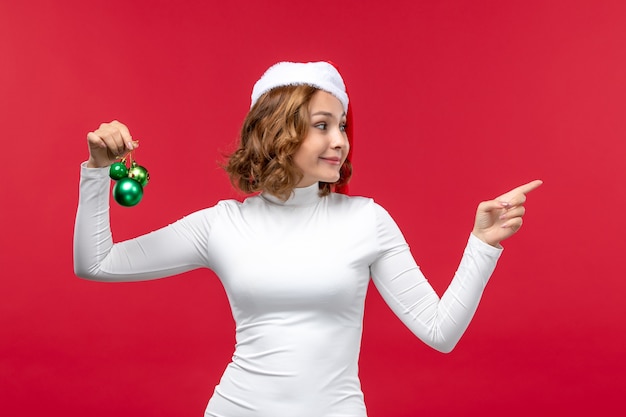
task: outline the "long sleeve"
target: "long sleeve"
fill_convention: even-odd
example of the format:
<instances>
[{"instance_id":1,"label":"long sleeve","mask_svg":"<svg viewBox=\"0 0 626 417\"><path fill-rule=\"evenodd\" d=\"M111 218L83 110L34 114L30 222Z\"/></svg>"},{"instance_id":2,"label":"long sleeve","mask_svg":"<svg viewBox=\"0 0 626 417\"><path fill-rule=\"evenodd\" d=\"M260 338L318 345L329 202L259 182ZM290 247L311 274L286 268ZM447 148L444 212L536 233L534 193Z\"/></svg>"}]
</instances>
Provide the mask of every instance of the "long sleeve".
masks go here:
<instances>
[{"instance_id":1,"label":"long sleeve","mask_svg":"<svg viewBox=\"0 0 626 417\"><path fill-rule=\"evenodd\" d=\"M86 168L83 163L81 172L79 201L74 230L74 267L76 275L84 278L101 281L135 281L159 278L173 275L207 265L206 256L207 251L206 244L210 227L210 209L195 213L161 229L131 240L114 244L109 224L109 197L110 181L107 168Z\"/></svg>"},{"instance_id":2,"label":"long sleeve","mask_svg":"<svg viewBox=\"0 0 626 417\"><path fill-rule=\"evenodd\" d=\"M398 227L384 209L380 208L378 212L378 233L380 244L384 251L371 266L372 278L379 292L392 310L413 333L428 345L442 352L451 352L467 328L477 308L484 289L495 267L502 250L488 245L473 235L470 236L458 268L449 286L441 298L437 294L422 273L411 253Z\"/></svg>"}]
</instances>

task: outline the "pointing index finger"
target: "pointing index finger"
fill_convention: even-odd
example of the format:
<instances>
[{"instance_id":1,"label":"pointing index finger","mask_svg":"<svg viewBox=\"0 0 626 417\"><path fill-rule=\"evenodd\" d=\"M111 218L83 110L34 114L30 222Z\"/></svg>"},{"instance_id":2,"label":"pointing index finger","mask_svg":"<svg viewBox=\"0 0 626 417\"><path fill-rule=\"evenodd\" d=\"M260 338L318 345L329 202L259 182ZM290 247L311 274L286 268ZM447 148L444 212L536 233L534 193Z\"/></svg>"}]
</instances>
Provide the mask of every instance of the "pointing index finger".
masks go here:
<instances>
[{"instance_id":1,"label":"pointing index finger","mask_svg":"<svg viewBox=\"0 0 626 417\"><path fill-rule=\"evenodd\" d=\"M496 199L506 208L516 206L524 203L526 199L526 194L542 185L543 181L539 180L535 180L526 184L519 186L504 194L497 198Z\"/></svg>"},{"instance_id":2,"label":"pointing index finger","mask_svg":"<svg viewBox=\"0 0 626 417\"><path fill-rule=\"evenodd\" d=\"M543 180L535 180L528 183L518 187L512 191L515 193L521 193L526 194L532 191L537 188L543 184Z\"/></svg>"}]
</instances>

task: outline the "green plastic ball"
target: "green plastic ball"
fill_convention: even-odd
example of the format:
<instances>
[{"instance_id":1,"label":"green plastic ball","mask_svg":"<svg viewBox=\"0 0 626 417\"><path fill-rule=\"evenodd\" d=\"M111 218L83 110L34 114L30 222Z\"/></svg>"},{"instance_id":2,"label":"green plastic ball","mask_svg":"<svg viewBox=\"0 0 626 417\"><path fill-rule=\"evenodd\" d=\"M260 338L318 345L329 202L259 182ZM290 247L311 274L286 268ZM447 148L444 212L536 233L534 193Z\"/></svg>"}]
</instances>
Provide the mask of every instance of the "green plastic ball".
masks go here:
<instances>
[{"instance_id":1,"label":"green plastic ball","mask_svg":"<svg viewBox=\"0 0 626 417\"><path fill-rule=\"evenodd\" d=\"M128 172L128 177L133 179L140 183L144 187L146 186L149 180L149 174L146 168L142 166L133 164Z\"/></svg>"},{"instance_id":2,"label":"green plastic ball","mask_svg":"<svg viewBox=\"0 0 626 417\"><path fill-rule=\"evenodd\" d=\"M121 162L115 162L110 166L109 173L110 178L117 181L128 176L128 170L125 164Z\"/></svg>"},{"instance_id":3,"label":"green plastic ball","mask_svg":"<svg viewBox=\"0 0 626 417\"><path fill-rule=\"evenodd\" d=\"M113 197L117 203L123 206L130 207L136 205L141 201L143 194L143 188L139 182L131 178L123 178L116 182L113 188Z\"/></svg>"}]
</instances>

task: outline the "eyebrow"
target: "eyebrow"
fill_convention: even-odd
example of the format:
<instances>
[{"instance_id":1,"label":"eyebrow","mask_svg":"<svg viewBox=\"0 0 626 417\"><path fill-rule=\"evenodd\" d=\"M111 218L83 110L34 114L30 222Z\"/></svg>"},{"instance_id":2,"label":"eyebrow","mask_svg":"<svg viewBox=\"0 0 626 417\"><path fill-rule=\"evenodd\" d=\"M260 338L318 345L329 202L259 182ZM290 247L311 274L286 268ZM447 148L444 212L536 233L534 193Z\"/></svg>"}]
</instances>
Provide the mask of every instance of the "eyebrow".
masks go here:
<instances>
[{"instance_id":1,"label":"eyebrow","mask_svg":"<svg viewBox=\"0 0 626 417\"><path fill-rule=\"evenodd\" d=\"M312 114L310 115L313 116L322 116L333 117L334 119L335 115L333 113L325 111L319 111ZM347 113L343 112L340 117L340 119L346 116L346 114Z\"/></svg>"}]
</instances>

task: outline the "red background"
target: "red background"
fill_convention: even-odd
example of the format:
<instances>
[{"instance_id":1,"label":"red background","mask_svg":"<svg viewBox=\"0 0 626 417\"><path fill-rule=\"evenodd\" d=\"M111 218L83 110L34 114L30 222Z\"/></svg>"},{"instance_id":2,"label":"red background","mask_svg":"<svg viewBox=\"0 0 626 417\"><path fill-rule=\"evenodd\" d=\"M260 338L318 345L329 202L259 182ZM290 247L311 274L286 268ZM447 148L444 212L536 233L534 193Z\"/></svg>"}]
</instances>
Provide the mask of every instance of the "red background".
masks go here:
<instances>
[{"instance_id":1,"label":"red background","mask_svg":"<svg viewBox=\"0 0 626 417\"><path fill-rule=\"evenodd\" d=\"M468 332L450 355L438 354L413 337L389 311L373 288L368 295L361 362L363 388L371 417L487 415L500 416L602 415L609 409L623 409L626 333L623 268L625 219L626 2L620 1L297 1L54 1L0 2L0 123L3 142L0 269L0 409L4 416L200 416L233 350L233 323L221 285L211 272L198 271L159 281L111 285L80 280L72 274L72 229L77 200L78 164L86 158L85 134L103 121L122 120L142 143L136 159L149 168L152 180L139 207L112 209L114 236L121 239L144 233L235 194L218 165L221 153L230 150L249 104L252 85L268 66L280 60L331 60L340 66L353 102L355 174L350 193L374 197L396 218L431 284L441 293L451 278L472 225L476 204L538 177L546 183L530 195L524 229L504 245L506 249Z\"/></svg>"}]
</instances>

